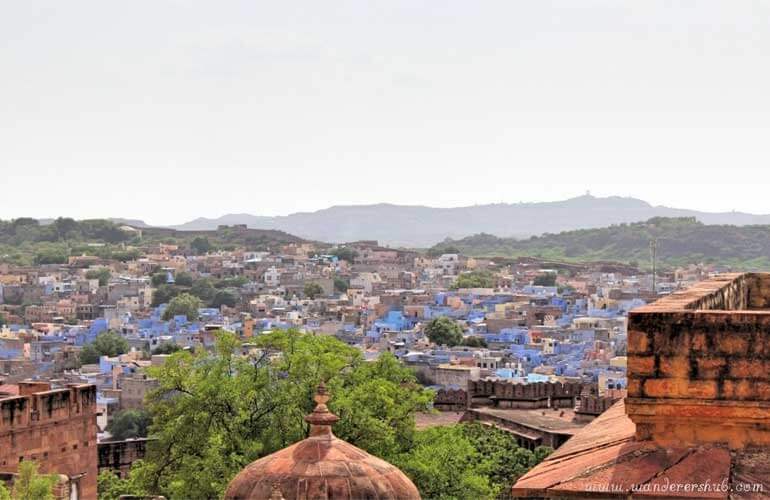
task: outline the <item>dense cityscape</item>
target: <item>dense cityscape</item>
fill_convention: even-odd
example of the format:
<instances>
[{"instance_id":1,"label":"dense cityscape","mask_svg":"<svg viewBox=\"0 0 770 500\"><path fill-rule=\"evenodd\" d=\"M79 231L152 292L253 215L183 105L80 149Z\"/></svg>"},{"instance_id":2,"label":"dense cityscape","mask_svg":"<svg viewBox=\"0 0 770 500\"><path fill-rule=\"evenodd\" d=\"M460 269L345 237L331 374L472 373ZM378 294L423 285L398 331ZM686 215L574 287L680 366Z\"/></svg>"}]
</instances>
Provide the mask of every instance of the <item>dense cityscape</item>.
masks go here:
<instances>
[{"instance_id":1,"label":"dense cityscape","mask_svg":"<svg viewBox=\"0 0 770 500\"><path fill-rule=\"evenodd\" d=\"M330 395L329 408L338 414L337 436L400 467L424 497L508 497L515 482L628 394L628 312L729 270L721 266L697 265L663 270L614 262L574 263L533 258L486 258L384 247L371 240L332 245L235 225L186 234L99 221L60 219L46 223L24 218L5 223L5 243L21 250L0 264L0 402L3 418L1 463L9 472L31 462L42 472L59 474L56 484L59 495L83 495L108 499L123 495L162 495L172 498L209 498L223 495L229 482L250 463L306 437L315 387L325 383ZM35 234L60 234L50 243L33 243Z\"/></svg>"}]
</instances>

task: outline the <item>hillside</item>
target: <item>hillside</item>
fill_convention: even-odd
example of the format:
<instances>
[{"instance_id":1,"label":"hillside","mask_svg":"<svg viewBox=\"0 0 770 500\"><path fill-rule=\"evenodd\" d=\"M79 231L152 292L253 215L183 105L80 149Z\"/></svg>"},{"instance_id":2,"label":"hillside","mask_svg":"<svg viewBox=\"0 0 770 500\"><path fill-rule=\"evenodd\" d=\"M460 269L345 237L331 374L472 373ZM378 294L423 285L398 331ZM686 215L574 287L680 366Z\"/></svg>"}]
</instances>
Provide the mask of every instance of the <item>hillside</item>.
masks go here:
<instances>
[{"instance_id":1,"label":"hillside","mask_svg":"<svg viewBox=\"0 0 770 500\"><path fill-rule=\"evenodd\" d=\"M609 197L603 198L586 195L562 201L537 203L493 204L451 208L382 204L351 206L337 206L313 212L296 213L286 216L268 217L245 214L231 214L215 219L200 218L172 228L184 230L214 229L221 224L244 224L254 228L282 230L301 237L319 241L338 242L375 239L386 245L422 248L428 247L447 238L457 239L480 233L487 233L502 237L524 238L535 235L580 229L605 227L615 224L644 221L654 217L694 217L705 224L730 224L735 225L770 224L770 216L734 212L711 213L656 206L635 198Z\"/></svg>"},{"instance_id":2,"label":"hillside","mask_svg":"<svg viewBox=\"0 0 770 500\"><path fill-rule=\"evenodd\" d=\"M181 231L165 228L142 227L138 230L126 229L124 225L108 220L99 219L78 221L66 217L43 222L30 218L19 218L11 221L0 221L0 261L23 265L34 264L55 264L67 262L68 256L85 254L120 260L128 260L141 254L142 248L159 243L175 244L181 246L185 252L195 253L240 247L250 250L267 250L291 243L302 243L307 241L282 231L257 229L225 228L207 231Z\"/></svg>"},{"instance_id":3,"label":"hillside","mask_svg":"<svg viewBox=\"0 0 770 500\"><path fill-rule=\"evenodd\" d=\"M606 261L635 262L644 267L650 266L650 240L656 238L658 242L658 261L665 266L672 266L703 262L723 264L745 269L770 269L770 225L735 226L729 225L706 225L692 218L654 218L644 222L614 225L605 228L570 231L525 239L501 238L487 234L480 234L456 240L448 239L430 249L431 254L458 252L470 256L501 256L510 257L527 256L570 261Z\"/></svg>"}]
</instances>

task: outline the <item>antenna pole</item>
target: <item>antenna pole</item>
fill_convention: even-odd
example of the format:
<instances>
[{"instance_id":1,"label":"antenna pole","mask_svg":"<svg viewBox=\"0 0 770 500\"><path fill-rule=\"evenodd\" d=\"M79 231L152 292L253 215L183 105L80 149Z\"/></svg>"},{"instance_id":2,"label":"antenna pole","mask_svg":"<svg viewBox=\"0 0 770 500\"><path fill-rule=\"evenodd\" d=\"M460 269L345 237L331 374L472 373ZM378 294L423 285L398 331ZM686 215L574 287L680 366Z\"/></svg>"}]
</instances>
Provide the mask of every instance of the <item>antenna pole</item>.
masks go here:
<instances>
[{"instance_id":1,"label":"antenna pole","mask_svg":"<svg viewBox=\"0 0 770 500\"><path fill-rule=\"evenodd\" d=\"M652 264L652 288L653 294L656 294L656 267L657 249L658 243L657 238L650 239L650 248Z\"/></svg>"}]
</instances>

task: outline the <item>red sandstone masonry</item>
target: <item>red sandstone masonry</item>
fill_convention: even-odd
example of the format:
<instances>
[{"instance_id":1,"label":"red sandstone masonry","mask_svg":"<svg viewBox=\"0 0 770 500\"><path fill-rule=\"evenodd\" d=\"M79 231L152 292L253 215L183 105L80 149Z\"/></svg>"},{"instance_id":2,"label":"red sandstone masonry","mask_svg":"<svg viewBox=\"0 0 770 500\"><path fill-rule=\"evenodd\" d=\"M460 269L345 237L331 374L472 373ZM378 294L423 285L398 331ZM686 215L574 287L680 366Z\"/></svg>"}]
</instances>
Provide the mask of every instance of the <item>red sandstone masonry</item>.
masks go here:
<instances>
[{"instance_id":1,"label":"red sandstone masonry","mask_svg":"<svg viewBox=\"0 0 770 500\"><path fill-rule=\"evenodd\" d=\"M71 478L83 475L78 481L81 498L97 498L96 483L97 470L96 415L96 388L92 385L72 385L67 388L40 392L0 400L0 472L16 472L20 460L33 460L40 464L41 472L63 474Z\"/></svg>"},{"instance_id":2,"label":"red sandstone masonry","mask_svg":"<svg viewBox=\"0 0 770 500\"><path fill-rule=\"evenodd\" d=\"M633 311L629 314L628 363L628 391L627 412L637 425L639 437L671 442L703 439L707 435L720 442L729 442L733 447L770 443L770 311L756 309L770 307L770 274L733 274L718 277ZM686 414L688 421L677 421Z\"/></svg>"}]
</instances>

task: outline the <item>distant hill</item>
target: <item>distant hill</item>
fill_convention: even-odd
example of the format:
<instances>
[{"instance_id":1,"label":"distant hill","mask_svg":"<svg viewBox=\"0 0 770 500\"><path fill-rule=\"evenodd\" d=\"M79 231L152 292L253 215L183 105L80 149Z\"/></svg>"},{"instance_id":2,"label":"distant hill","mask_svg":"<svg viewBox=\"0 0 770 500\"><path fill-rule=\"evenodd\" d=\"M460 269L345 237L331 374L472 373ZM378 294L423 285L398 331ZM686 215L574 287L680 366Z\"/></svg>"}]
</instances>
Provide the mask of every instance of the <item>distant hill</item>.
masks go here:
<instances>
[{"instance_id":1,"label":"distant hill","mask_svg":"<svg viewBox=\"0 0 770 500\"><path fill-rule=\"evenodd\" d=\"M430 254L451 253L460 253L471 256L498 256L513 257L528 256L565 261L607 261L634 262L648 268L650 260L650 239L658 238L658 260L664 265L672 266L703 262L730 265L737 268L766 270L770 268L770 225L733 226L729 225L706 225L692 218L653 218L645 222L615 225L610 227L562 232L524 239L502 238L487 234L480 234L456 240L448 239L430 249Z\"/></svg>"},{"instance_id":2,"label":"distant hill","mask_svg":"<svg viewBox=\"0 0 770 500\"><path fill-rule=\"evenodd\" d=\"M486 233L502 237L520 238L543 234L580 229L605 227L614 224L643 221L656 217L694 217L705 224L724 224L737 225L770 224L770 215L756 215L736 212L710 213L656 206L634 198L612 197L602 198L586 195L562 201L536 203L492 204L453 208L439 208L385 204L350 206L337 206L313 212L295 213L287 216L267 217L244 214L231 214L212 219L200 218L172 228L182 230L214 229L221 224L244 224L254 228L282 230L308 239L332 242L341 242L376 239L383 244L416 248L428 247L448 238L459 239L473 234Z\"/></svg>"},{"instance_id":3,"label":"distant hill","mask_svg":"<svg viewBox=\"0 0 770 500\"><path fill-rule=\"evenodd\" d=\"M130 260L140 255L142 247L159 243L177 244L187 253L202 253L224 249L244 248L248 250L276 250L286 244L308 241L282 231L229 227L206 231L182 231L166 228L145 227L120 221L97 219L77 221L70 218L57 218L42 222L32 218L20 218L9 221L0 220L0 261L21 265L40 264L65 264L69 256L80 255L95 255L106 259ZM140 228L139 230L125 229L126 225Z\"/></svg>"}]
</instances>

